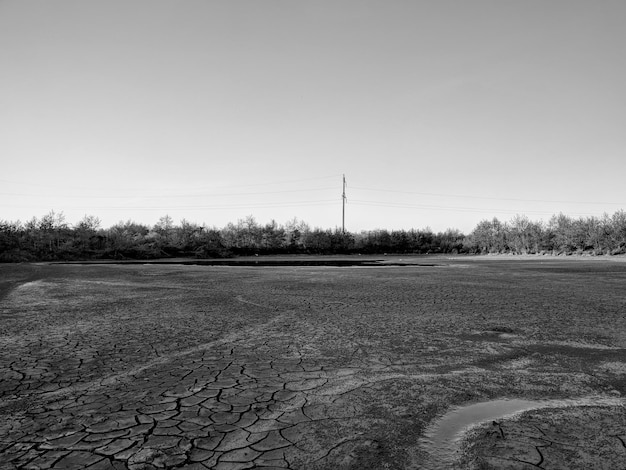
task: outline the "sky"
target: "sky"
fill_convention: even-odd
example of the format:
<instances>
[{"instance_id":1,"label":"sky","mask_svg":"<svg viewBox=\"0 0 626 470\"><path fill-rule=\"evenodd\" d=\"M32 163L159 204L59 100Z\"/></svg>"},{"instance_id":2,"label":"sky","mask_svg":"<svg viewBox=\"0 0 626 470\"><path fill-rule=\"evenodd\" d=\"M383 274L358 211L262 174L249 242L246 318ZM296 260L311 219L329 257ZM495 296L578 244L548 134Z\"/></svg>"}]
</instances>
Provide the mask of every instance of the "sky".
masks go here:
<instances>
[{"instance_id":1,"label":"sky","mask_svg":"<svg viewBox=\"0 0 626 470\"><path fill-rule=\"evenodd\" d=\"M587 218L626 209L626 3L622 0L309 0L54 0L0 0L0 220L25 221L55 211L74 224L86 215L97 216L105 228L127 219L153 226L163 215L217 228L251 215L260 223L301 219L314 228L342 227L342 177L346 178L345 230L430 228L439 232L452 227L469 234L479 221L496 217L505 222L518 214L546 222L554 213Z\"/></svg>"}]
</instances>

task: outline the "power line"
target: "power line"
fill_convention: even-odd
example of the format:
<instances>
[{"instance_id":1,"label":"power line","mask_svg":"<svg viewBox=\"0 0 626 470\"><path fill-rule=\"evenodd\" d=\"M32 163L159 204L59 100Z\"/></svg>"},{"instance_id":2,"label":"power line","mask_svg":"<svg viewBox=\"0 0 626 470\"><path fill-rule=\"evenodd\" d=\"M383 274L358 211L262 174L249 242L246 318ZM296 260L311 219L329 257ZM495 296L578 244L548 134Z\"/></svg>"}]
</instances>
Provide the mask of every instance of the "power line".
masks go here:
<instances>
[{"instance_id":1,"label":"power line","mask_svg":"<svg viewBox=\"0 0 626 470\"><path fill-rule=\"evenodd\" d=\"M118 199L141 198L145 199L149 198L153 199L158 198L200 198L208 196L241 196L252 195L277 194L303 192L316 192L337 189L333 187L326 187L322 188L315 188L271 191L232 193L211 192L200 194L166 194L122 196L98 196L80 195L81 199ZM44 197L49 198L50 194L34 194L20 193L0 192L0 195L30 197ZM55 195L55 197L66 198L75 198L77 195Z\"/></svg>"},{"instance_id":2,"label":"power line","mask_svg":"<svg viewBox=\"0 0 626 470\"><path fill-rule=\"evenodd\" d=\"M336 178L338 174L331 175L287 180L263 182L247 184L227 185L228 186L215 187L216 190L223 189L240 188L264 186L281 185L295 183L299 183L307 181L328 180ZM110 191L111 187L94 188L93 186L73 186L65 184L52 185L35 183L26 181L13 181L1 178L0 181L2 183L12 184L20 186L27 186L51 189L66 189L83 191L86 190L97 190ZM134 187L132 188L127 188L127 190L140 192L146 189Z\"/></svg>"},{"instance_id":3,"label":"power line","mask_svg":"<svg viewBox=\"0 0 626 470\"><path fill-rule=\"evenodd\" d=\"M427 196L450 197L469 199L497 200L501 200L523 202L535 202L552 203L585 204L608 205L617 205L624 206L626 203L612 202L582 201L549 200L535 199L525 199L517 198L497 197L477 196L453 194L439 193L434 193L410 191L384 189L357 187L359 186L350 186L354 189L369 191L420 195Z\"/></svg>"},{"instance_id":4,"label":"power line","mask_svg":"<svg viewBox=\"0 0 626 470\"><path fill-rule=\"evenodd\" d=\"M325 200L312 200L270 203L246 203L211 205L170 205L157 207L151 206L93 206L72 206L61 208L64 210L109 210L113 209L118 210L167 210L182 209L209 210L213 209L217 210L224 209L248 208L252 209L261 208L314 206L319 205L336 205L337 201L333 199ZM1 207L38 208L38 205L20 205L0 204Z\"/></svg>"},{"instance_id":5,"label":"power line","mask_svg":"<svg viewBox=\"0 0 626 470\"><path fill-rule=\"evenodd\" d=\"M326 176L305 178L295 180L279 181L272 182L258 183L243 185L229 185L228 187L236 188L237 187L251 187L258 186L277 185L281 185L293 183L297 183L307 181L319 180L324 179L334 179L339 175L335 174Z\"/></svg>"},{"instance_id":6,"label":"power line","mask_svg":"<svg viewBox=\"0 0 626 470\"><path fill-rule=\"evenodd\" d=\"M215 188L207 192L203 190L196 193L167 193L167 189L155 194L145 194L145 190L138 188L127 188L128 191L140 192L140 194L131 194L126 196L114 195L96 195L80 194L80 199L98 199L159 198L200 198L210 196L254 196L258 195L323 191L334 189L330 187L300 189L284 189L268 191L261 191L239 192L233 193L227 191L237 188L251 188L263 186L282 185L308 181L323 180L337 177L337 175L326 176L239 185L232 185ZM614 202L537 199L529 199L505 197L478 196L465 194L438 193L364 187L360 186L351 186L352 189L365 191L426 196L444 197L485 200L570 204L607 205L626 206L626 203ZM91 187L75 187L64 185L45 185L28 182L17 182L0 178L0 182L19 185L25 185L34 187L55 189L60 188L67 190L75 189L81 191L98 189ZM24 197L44 197L49 198L51 194L32 194L21 192L10 192L2 191L0 195ZM60 194L55 197L70 198L76 198L75 194ZM112 188L102 188L101 189L109 192Z\"/></svg>"},{"instance_id":7,"label":"power line","mask_svg":"<svg viewBox=\"0 0 626 470\"><path fill-rule=\"evenodd\" d=\"M553 215L554 211L540 211L534 210L524 211L504 209L467 207L457 206L445 206L402 203L389 203L377 201L352 200L352 204L363 206L388 207L395 208L420 209L435 210L443 210L457 212L501 213L513 213L511 214L527 213L546 214ZM583 215L593 215L592 213L576 212L576 214Z\"/></svg>"}]
</instances>

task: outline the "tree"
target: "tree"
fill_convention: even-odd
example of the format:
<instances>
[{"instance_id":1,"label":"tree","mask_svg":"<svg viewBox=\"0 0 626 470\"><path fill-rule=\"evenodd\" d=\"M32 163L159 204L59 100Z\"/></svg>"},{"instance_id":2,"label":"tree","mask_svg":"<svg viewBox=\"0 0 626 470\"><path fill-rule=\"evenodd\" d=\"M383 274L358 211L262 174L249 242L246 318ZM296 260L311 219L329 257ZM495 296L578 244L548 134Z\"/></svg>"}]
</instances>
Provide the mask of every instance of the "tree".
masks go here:
<instances>
[{"instance_id":1,"label":"tree","mask_svg":"<svg viewBox=\"0 0 626 470\"><path fill-rule=\"evenodd\" d=\"M619 211L615 212L611 218L611 224L610 237L612 246L611 246L613 254L619 254L626 253L626 213L623 209Z\"/></svg>"},{"instance_id":2,"label":"tree","mask_svg":"<svg viewBox=\"0 0 626 470\"><path fill-rule=\"evenodd\" d=\"M409 238L410 248L411 252L416 253L429 253L436 250L435 241L435 235L429 227L424 228L426 229L420 230L410 230L407 234Z\"/></svg>"},{"instance_id":3,"label":"tree","mask_svg":"<svg viewBox=\"0 0 626 470\"><path fill-rule=\"evenodd\" d=\"M147 237L150 231L147 226L129 220L125 222L121 221L107 230L106 233L107 244L112 256L116 258L134 257L140 259L150 258L158 255L159 251L150 246Z\"/></svg>"},{"instance_id":4,"label":"tree","mask_svg":"<svg viewBox=\"0 0 626 470\"><path fill-rule=\"evenodd\" d=\"M278 225L275 220L271 220L271 222L267 224L260 229L261 237L261 247L264 252L269 253L277 253L281 251L285 248L285 244L286 236L284 228Z\"/></svg>"},{"instance_id":5,"label":"tree","mask_svg":"<svg viewBox=\"0 0 626 470\"><path fill-rule=\"evenodd\" d=\"M316 227L308 232L304 236L304 242L307 248L307 252L318 254L331 253L332 243L332 230L325 230Z\"/></svg>"},{"instance_id":6,"label":"tree","mask_svg":"<svg viewBox=\"0 0 626 470\"><path fill-rule=\"evenodd\" d=\"M203 227L202 231L199 236L199 246L196 250L196 256L205 258L209 257L224 258L231 257L233 254L228 244L224 239L222 235L224 232L214 228Z\"/></svg>"},{"instance_id":7,"label":"tree","mask_svg":"<svg viewBox=\"0 0 626 470\"><path fill-rule=\"evenodd\" d=\"M51 259L56 258L56 252L59 251L62 237L67 235L68 226L66 222L63 213L56 213L52 210L47 214L46 214L40 219L36 228L37 228L41 242L40 248L47 252L44 258Z\"/></svg>"},{"instance_id":8,"label":"tree","mask_svg":"<svg viewBox=\"0 0 626 470\"><path fill-rule=\"evenodd\" d=\"M96 235L101 223L99 218L89 215L85 215L74 227L74 232L77 244L78 244L81 254L84 255L89 251L93 249L92 242Z\"/></svg>"},{"instance_id":9,"label":"tree","mask_svg":"<svg viewBox=\"0 0 626 470\"><path fill-rule=\"evenodd\" d=\"M174 223L173 218L166 214L165 216L162 216L154 226L153 229L159 236L163 245L167 245L170 244L173 232L174 227Z\"/></svg>"},{"instance_id":10,"label":"tree","mask_svg":"<svg viewBox=\"0 0 626 470\"><path fill-rule=\"evenodd\" d=\"M531 230L532 224L526 215L516 215L507 225L508 233L508 237L507 237L510 250L517 254L525 254L531 252L532 239L532 234Z\"/></svg>"},{"instance_id":11,"label":"tree","mask_svg":"<svg viewBox=\"0 0 626 470\"><path fill-rule=\"evenodd\" d=\"M456 229L449 228L445 231L437 234L436 238L439 242L439 251L445 253L451 253L456 254L464 250L463 243L465 236L463 233Z\"/></svg>"},{"instance_id":12,"label":"tree","mask_svg":"<svg viewBox=\"0 0 626 470\"><path fill-rule=\"evenodd\" d=\"M506 251L507 247L505 226L495 217L491 220L484 220L479 223L469 236L466 242L470 244L466 248L472 252L487 253L498 253Z\"/></svg>"},{"instance_id":13,"label":"tree","mask_svg":"<svg viewBox=\"0 0 626 470\"><path fill-rule=\"evenodd\" d=\"M306 244L305 240L307 235L310 231L310 227L303 221L301 221L294 217L284 225L285 238L285 242L287 246L287 250L292 253L298 253L306 250Z\"/></svg>"},{"instance_id":14,"label":"tree","mask_svg":"<svg viewBox=\"0 0 626 470\"><path fill-rule=\"evenodd\" d=\"M188 251L194 251L201 245L200 236L204 228L194 223L191 223L184 219L182 219L180 223L180 227L174 229L175 237L175 243L180 249Z\"/></svg>"},{"instance_id":15,"label":"tree","mask_svg":"<svg viewBox=\"0 0 626 470\"><path fill-rule=\"evenodd\" d=\"M390 247L392 252L397 253L407 253L411 251L409 244L409 238L407 234L404 230L396 230L391 232L390 236L391 240Z\"/></svg>"},{"instance_id":16,"label":"tree","mask_svg":"<svg viewBox=\"0 0 626 470\"><path fill-rule=\"evenodd\" d=\"M19 221L15 222L0 220L0 261L25 261L28 257L24 255L26 254L21 252L21 240L24 230Z\"/></svg>"},{"instance_id":17,"label":"tree","mask_svg":"<svg viewBox=\"0 0 626 470\"><path fill-rule=\"evenodd\" d=\"M562 212L557 215L553 215L548 224L548 230L553 234L553 249L557 251L570 252L575 249L573 237L573 223L570 217L566 216Z\"/></svg>"}]
</instances>

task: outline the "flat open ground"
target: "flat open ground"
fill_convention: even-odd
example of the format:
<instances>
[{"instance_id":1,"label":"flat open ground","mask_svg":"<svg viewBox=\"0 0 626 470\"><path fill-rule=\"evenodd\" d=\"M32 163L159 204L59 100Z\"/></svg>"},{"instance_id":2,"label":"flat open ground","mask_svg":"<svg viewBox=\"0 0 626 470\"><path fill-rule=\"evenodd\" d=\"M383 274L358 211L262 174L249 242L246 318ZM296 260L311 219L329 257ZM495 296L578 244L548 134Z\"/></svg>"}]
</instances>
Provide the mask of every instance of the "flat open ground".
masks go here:
<instances>
[{"instance_id":1,"label":"flat open ground","mask_svg":"<svg viewBox=\"0 0 626 470\"><path fill-rule=\"evenodd\" d=\"M197 468L345 468L356 469L447 468L433 441L438 419L456 407L504 398L532 400L581 399L578 406L545 407L487 422L470 430L454 452L460 468L586 468L624 468L626 460L626 263L591 259L532 258L516 259L420 257L401 261L438 266L386 266L368 267L288 266L74 265L48 264L0 265L0 468L88 468L92 469Z\"/></svg>"}]
</instances>

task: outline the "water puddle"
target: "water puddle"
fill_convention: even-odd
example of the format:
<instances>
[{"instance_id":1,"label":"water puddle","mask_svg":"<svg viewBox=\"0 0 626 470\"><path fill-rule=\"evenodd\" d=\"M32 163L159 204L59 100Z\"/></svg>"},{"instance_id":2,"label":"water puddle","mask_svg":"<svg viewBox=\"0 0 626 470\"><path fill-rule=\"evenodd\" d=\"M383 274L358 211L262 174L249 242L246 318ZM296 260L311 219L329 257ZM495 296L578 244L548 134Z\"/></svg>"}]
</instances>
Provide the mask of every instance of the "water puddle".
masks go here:
<instances>
[{"instance_id":1,"label":"water puddle","mask_svg":"<svg viewBox=\"0 0 626 470\"><path fill-rule=\"evenodd\" d=\"M465 433L473 427L483 423L504 418L509 418L522 412L544 408L561 408L575 406L609 406L624 405L624 399L620 398L600 397L582 397L575 399L551 400L543 400L539 401L519 399L500 399L453 408L427 428L424 436L420 441L421 447L428 452L427 468L436 469L451 469L459 457L459 445Z\"/></svg>"},{"instance_id":2,"label":"water puddle","mask_svg":"<svg viewBox=\"0 0 626 470\"><path fill-rule=\"evenodd\" d=\"M54 264L87 265L91 264L124 265L156 265L187 266L191 265L229 267L440 267L445 265L430 263L405 262L401 260L397 262L377 259L326 259L322 258L316 259L301 258L281 259L275 259L259 257L258 259L243 258L217 259L203 259L137 260L109 260L87 261L58 262Z\"/></svg>"}]
</instances>

